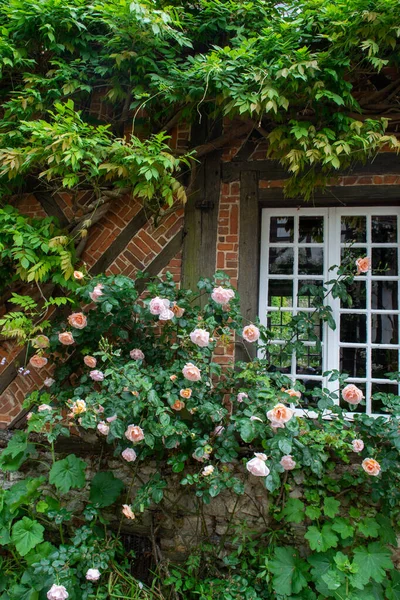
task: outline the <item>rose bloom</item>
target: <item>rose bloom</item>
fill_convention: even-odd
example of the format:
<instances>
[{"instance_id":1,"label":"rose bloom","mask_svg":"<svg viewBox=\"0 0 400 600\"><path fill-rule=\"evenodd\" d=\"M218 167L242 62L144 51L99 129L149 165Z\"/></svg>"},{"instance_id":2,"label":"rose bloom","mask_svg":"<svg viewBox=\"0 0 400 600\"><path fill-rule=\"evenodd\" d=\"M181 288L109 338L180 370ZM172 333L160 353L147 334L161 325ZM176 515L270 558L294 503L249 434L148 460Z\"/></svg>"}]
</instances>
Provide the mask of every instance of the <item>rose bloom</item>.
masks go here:
<instances>
[{"instance_id":1,"label":"rose bloom","mask_svg":"<svg viewBox=\"0 0 400 600\"><path fill-rule=\"evenodd\" d=\"M200 380L201 378L201 373L199 369L195 365L191 363L187 363L182 370L182 372L185 378L191 381L195 382Z\"/></svg>"},{"instance_id":2,"label":"rose bloom","mask_svg":"<svg viewBox=\"0 0 400 600\"><path fill-rule=\"evenodd\" d=\"M170 303L171 302L167 299L163 299L159 297L155 297L150 301L149 306L150 313L154 315L160 315L164 310L169 309Z\"/></svg>"},{"instance_id":3,"label":"rose bloom","mask_svg":"<svg viewBox=\"0 0 400 600\"><path fill-rule=\"evenodd\" d=\"M371 458L365 458L362 463L362 467L366 473L372 476L378 476L381 470L381 467L379 463L375 460Z\"/></svg>"},{"instance_id":4,"label":"rose bloom","mask_svg":"<svg viewBox=\"0 0 400 600\"><path fill-rule=\"evenodd\" d=\"M91 372L90 370L89 376L90 376L92 380L99 382L104 380L104 374L99 370L92 370Z\"/></svg>"},{"instance_id":5,"label":"rose bloom","mask_svg":"<svg viewBox=\"0 0 400 600\"><path fill-rule=\"evenodd\" d=\"M237 396L237 400L240 404L241 403L243 402L245 398L248 398L248 394L244 392L239 392Z\"/></svg>"},{"instance_id":6,"label":"rose bloom","mask_svg":"<svg viewBox=\"0 0 400 600\"><path fill-rule=\"evenodd\" d=\"M355 405L359 404L364 397L363 392L359 388L352 384L348 384L342 391L342 398L351 405Z\"/></svg>"},{"instance_id":7,"label":"rose bloom","mask_svg":"<svg viewBox=\"0 0 400 600\"><path fill-rule=\"evenodd\" d=\"M187 389L181 389L180 391L180 395L182 398L189 399L192 395L192 390L189 388L185 388Z\"/></svg>"},{"instance_id":8,"label":"rose bloom","mask_svg":"<svg viewBox=\"0 0 400 600\"><path fill-rule=\"evenodd\" d=\"M101 434L106 435L108 435L110 427L103 421L102 421L97 425L97 429Z\"/></svg>"},{"instance_id":9,"label":"rose bloom","mask_svg":"<svg viewBox=\"0 0 400 600\"><path fill-rule=\"evenodd\" d=\"M117 420L118 416L116 414L114 415L106 418L106 421L109 423L113 422Z\"/></svg>"},{"instance_id":10,"label":"rose bloom","mask_svg":"<svg viewBox=\"0 0 400 600\"><path fill-rule=\"evenodd\" d=\"M32 418L33 414L33 412L29 412L28 414L27 412L26 418L28 421Z\"/></svg>"},{"instance_id":11,"label":"rose bloom","mask_svg":"<svg viewBox=\"0 0 400 600\"><path fill-rule=\"evenodd\" d=\"M53 584L49 591L47 593L47 599L50 600L67 600L69 596L68 592L64 586L59 586L55 584Z\"/></svg>"},{"instance_id":12,"label":"rose bloom","mask_svg":"<svg viewBox=\"0 0 400 600\"><path fill-rule=\"evenodd\" d=\"M126 518L131 519L135 519L135 515L129 505L124 504L123 506L122 504L122 512Z\"/></svg>"},{"instance_id":13,"label":"rose bloom","mask_svg":"<svg viewBox=\"0 0 400 600\"><path fill-rule=\"evenodd\" d=\"M269 475L270 471L268 467L266 466L265 462L267 459L267 455L260 453L255 453L255 457L246 463L246 468L252 475L265 477Z\"/></svg>"},{"instance_id":14,"label":"rose bloom","mask_svg":"<svg viewBox=\"0 0 400 600\"><path fill-rule=\"evenodd\" d=\"M48 359L42 356L35 354L30 358L29 362L31 366L37 369L41 369L42 368L48 363Z\"/></svg>"},{"instance_id":15,"label":"rose bloom","mask_svg":"<svg viewBox=\"0 0 400 600\"><path fill-rule=\"evenodd\" d=\"M213 291L211 295L212 300L218 304L223 305L227 305L231 299L235 297L235 292L231 289L222 288L221 286L218 287L213 289Z\"/></svg>"},{"instance_id":16,"label":"rose bloom","mask_svg":"<svg viewBox=\"0 0 400 600\"><path fill-rule=\"evenodd\" d=\"M145 436L143 430L138 426L131 424L132 425L128 425L128 427L126 431L125 432L125 437L130 441L134 443L137 443L143 440Z\"/></svg>"},{"instance_id":17,"label":"rose bloom","mask_svg":"<svg viewBox=\"0 0 400 600\"><path fill-rule=\"evenodd\" d=\"M72 405L71 408L72 412L74 415L78 415L83 413L87 410L85 401L81 399L77 399Z\"/></svg>"},{"instance_id":18,"label":"rose bloom","mask_svg":"<svg viewBox=\"0 0 400 600\"><path fill-rule=\"evenodd\" d=\"M218 437L222 435L225 429L225 427L221 426L216 426L213 432L213 435Z\"/></svg>"},{"instance_id":19,"label":"rose bloom","mask_svg":"<svg viewBox=\"0 0 400 600\"><path fill-rule=\"evenodd\" d=\"M159 320L162 321L167 321L173 319L175 315L174 315L173 311L167 308L165 308L159 315Z\"/></svg>"},{"instance_id":20,"label":"rose bloom","mask_svg":"<svg viewBox=\"0 0 400 600\"><path fill-rule=\"evenodd\" d=\"M172 410L173 409L177 411L179 411L181 410L185 407L185 403L182 401L178 399L179 400L176 400L172 406Z\"/></svg>"},{"instance_id":21,"label":"rose bloom","mask_svg":"<svg viewBox=\"0 0 400 600\"><path fill-rule=\"evenodd\" d=\"M171 308L175 316L175 317L180 318L182 317L186 310L180 307L174 302Z\"/></svg>"},{"instance_id":22,"label":"rose bloom","mask_svg":"<svg viewBox=\"0 0 400 600\"><path fill-rule=\"evenodd\" d=\"M203 468L202 473L203 476L207 476L211 475L214 471L214 467L211 465L209 465Z\"/></svg>"},{"instance_id":23,"label":"rose bloom","mask_svg":"<svg viewBox=\"0 0 400 600\"><path fill-rule=\"evenodd\" d=\"M128 462L133 462L136 460L137 456L136 452L132 449L130 448L126 448L121 454L122 457Z\"/></svg>"},{"instance_id":24,"label":"rose bloom","mask_svg":"<svg viewBox=\"0 0 400 600\"><path fill-rule=\"evenodd\" d=\"M285 471L293 470L296 466L296 462L293 459L291 455L285 455L281 458L280 463L282 467L283 467Z\"/></svg>"},{"instance_id":25,"label":"rose bloom","mask_svg":"<svg viewBox=\"0 0 400 600\"><path fill-rule=\"evenodd\" d=\"M55 382L55 380L53 378L49 377L50 378L46 378L43 383L45 387L51 387Z\"/></svg>"},{"instance_id":26,"label":"rose bloom","mask_svg":"<svg viewBox=\"0 0 400 600\"><path fill-rule=\"evenodd\" d=\"M88 581L98 581L100 578L101 574L99 570L91 568L86 572L86 576L85 576Z\"/></svg>"},{"instance_id":27,"label":"rose bloom","mask_svg":"<svg viewBox=\"0 0 400 600\"><path fill-rule=\"evenodd\" d=\"M97 284L92 292L89 293L89 295L91 299L93 302L97 302L98 300L103 294L102 290L104 286L101 284Z\"/></svg>"},{"instance_id":28,"label":"rose bloom","mask_svg":"<svg viewBox=\"0 0 400 600\"><path fill-rule=\"evenodd\" d=\"M143 352L139 349L134 349L130 351L130 357L134 360L144 360L145 356Z\"/></svg>"},{"instance_id":29,"label":"rose bloom","mask_svg":"<svg viewBox=\"0 0 400 600\"><path fill-rule=\"evenodd\" d=\"M209 339L210 335L206 330L202 329L196 329L190 333L190 338L193 343L200 347L207 347L209 343Z\"/></svg>"},{"instance_id":30,"label":"rose bloom","mask_svg":"<svg viewBox=\"0 0 400 600\"><path fill-rule=\"evenodd\" d=\"M61 332L63 333L59 333L58 338L60 342L64 345L70 345L74 343L74 339L72 333L70 332Z\"/></svg>"},{"instance_id":31,"label":"rose bloom","mask_svg":"<svg viewBox=\"0 0 400 600\"><path fill-rule=\"evenodd\" d=\"M80 271L75 270L73 274L74 278L77 280L82 280L84 278L84 274Z\"/></svg>"},{"instance_id":32,"label":"rose bloom","mask_svg":"<svg viewBox=\"0 0 400 600\"><path fill-rule=\"evenodd\" d=\"M49 346L50 342L49 338L45 335L37 335L32 341L32 343L34 347L43 349Z\"/></svg>"},{"instance_id":33,"label":"rose bloom","mask_svg":"<svg viewBox=\"0 0 400 600\"><path fill-rule=\"evenodd\" d=\"M97 361L95 357L91 356L87 355L89 356L85 356L83 360L84 360L85 365L92 369L93 369L96 367L97 363Z\"/></svg>"},{"instance_id":34,"label":"rose bloom","mask_svg":"<svg viewBox=\"0 0 400 600\"><path fill-rule=\"evenodd\" d=\"M68 318L68 323L73 327L77 329L82 329L86 327L87 325L87 317L81 312L77 313L72 313Z\"/></svg>"},{"instance_id":35,"label":"rose bloom","mask_svg":"<svg viewBox=\"0 0 400 600\"><path fill-rule=\"evenodd\" d=\"M170 376L170 380L173 381L175 381L177 379L177 375L174 374Z\"/></svg>"},{"instance_id":36,"label":"rose bloom","mask_svg":"<svg viewBox=\"0 0 400 600\"><path fill-rule=\"evenodd\" d=\"M242 332L242 336L246 341L251 343L256 341L258 340L260 336L260 332L258 328L253 324L244 327L243 331Z\"/></svg>"},{"instance_id":37,"label":"rose bloom","mask_svg":"<svg viewBox=\"0 0 400 600\"><path fill-rule=\"evenodd\" d=\"M360 439L356 439L352 441L352 447L354 452L361 452L364 448L364 442Z\"/></svg>"},{"instance_id":38,"label":"rose bloom","mask_svg":"<svg viewBox=\"0 0 400 600\"><path fill-rule=\"evenodd\" d=\"M275 428L281 427L293 417L294 411L282 404L277 404L273 409L267 412L267 417L271 422L271 426Z\"/></svg>"},{"instance_id":39,"label":"rose bloom","mask_svg":"<svg viewBox=\"0 0 400 600\"><path fill-rule=\"evenodd\" d=\"M291 388L283 391L291 397L295 397L299 399L301 398L301 392L297 390Z\"/></svg>"},{"instance_id":40,"label":"rose bloom","mask_svg":"<svg viewBox=\"0 0 400 600\"><path fill-rule=\"evenodd\" d=\"M365 273L369 271L371 264L370 259L367 257L363 258L359 257L355 262L355 263L357 267L357 274Z\"/></svg>"},{"instance_id":41,"label":"rose bloom","mask_svg":"<svg viewBox=\"0 0 400 600\"><path fill-rule=\"evenodd\" d=\"M52 408L50 405L46 404L42 404L38 406L38 412L48 411L49 409L51 412Z\"/></svg>"}]
</instances>

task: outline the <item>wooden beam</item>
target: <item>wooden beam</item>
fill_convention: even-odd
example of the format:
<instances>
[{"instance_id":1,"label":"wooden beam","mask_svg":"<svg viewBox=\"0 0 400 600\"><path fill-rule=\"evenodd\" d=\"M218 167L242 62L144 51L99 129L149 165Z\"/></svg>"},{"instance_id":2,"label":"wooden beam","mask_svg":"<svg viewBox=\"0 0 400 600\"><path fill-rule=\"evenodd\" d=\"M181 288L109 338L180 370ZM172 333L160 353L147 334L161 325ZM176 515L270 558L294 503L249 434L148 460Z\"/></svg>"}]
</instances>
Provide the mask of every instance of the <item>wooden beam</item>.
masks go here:
<instances>
[{"instance_id":1,"label":"wooden beam","mask_svg":"<svg viewBox=\"0 0 400 600\"><path fill-rule=\"evenodd\" d=\"M18 374L15 364L23 364L25 359L26 351L24 348L20 352L12 362L10 362L0 375L0 401L1 399L1 395L7 388L12 382Z\"/></svg>"},{"instance_id":2,"label":"wooden beam","mask_svg":"<svg viewBox=\"0 0 400 600\"><path fill-rule=\"evenodd\" d=\"M268 188L259 190L259 200L262 207L289 207L338 206L368 206L391 205L398 206L400 203L400 186L394 185L361 185L357 186L333 186L329 187L323 192L317 190L311 200L307 201L301 198L285 198L282 188Z\"/></svg>"},{"instance_id":3,"label":"wooden beam","mask_svg":"<svg viewBox=\"0 0 400 600\"><path fill-rule=\"evenodd\" d=\"M162 250L153 260L144 271L145 274L151 277L157 276L169 263L178 253L182 247L183 236L182 231L178 231ZM146 279L139 279L135 288L141 293L143 291L146 285Z\"/></svg>"},{"instance_id":4,"label":"wooden beam","mask_svg":"<svg viewBox=\"0 0 400 600\"><path fill-rule=\"evenodd\" d=\"M47 192L35 191L34 194L35 198L37 199L48 216L56 217L59 223L62 228L67 227L69 221L51 193Z\"/></svg>"}]
</instances>

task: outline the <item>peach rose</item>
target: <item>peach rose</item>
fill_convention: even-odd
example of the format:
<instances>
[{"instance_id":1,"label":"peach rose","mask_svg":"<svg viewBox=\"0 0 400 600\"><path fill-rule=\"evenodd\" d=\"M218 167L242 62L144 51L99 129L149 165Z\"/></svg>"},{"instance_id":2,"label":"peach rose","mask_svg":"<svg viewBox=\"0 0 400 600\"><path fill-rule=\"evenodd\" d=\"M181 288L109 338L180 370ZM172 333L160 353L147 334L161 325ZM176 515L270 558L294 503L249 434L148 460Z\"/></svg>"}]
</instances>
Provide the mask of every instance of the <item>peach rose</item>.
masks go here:
<instances>
[{"instance_id":1,"label":"peach rose","mask_svg":"<svg viewBox=\"0 0 400 600\"><path fill-rule=\"evenodd\" d=\"M71 332L61 332L63 333L59 333L58 338L60 342L64 345L69 345L74 344L74 340L73 336Z\"/></svg>"},{"instance_id":2,"label":"peach rose","mask_svg":"<svg viewBox=\"0 0 400 600\"><path fill-rule=\"evenodd\" d=\"M208 465L206 466L205 466L201 473L203 476L207 476L211 475L214 471L214 467L212 465Z\"/></svg>"},{"instance_id":3,"label":"peach rose","mask_svg":"<svg viewBox=\"0 0 400 600\"><path fill-rule=\"evenodd\" d=\"M260 336L260 332L258 328L253 324L244 327L243 331L242 332L242 336L247 342L252 343L258 340Z\"/></svg>"},{"instance_id":4,"label":"peach rose","mask_svg":"<svg viewBox=\"0 0 400 600\"><path fill-rule=\"evenodd\" d=\"M277 404L273 409L267 412L267 417L271 422L271 426L275 428L284 427L285 422L286 423L293 417L294 411L282 404Z\"/></svg>"},{"instance_id":5,"label":"peach rose","mask_svg":"<svg viewBox=\"0 0 400 600\"><path fill-rule=\"evenodd\" d=\"M97 425L97 429L100 433L104 435L108 435L110 427L109 429L109 427L106 423L102 421Z\"/></svg>"},{"instance_id":6,"label":"peach rose","mask_svg":"<svg viewBox=\"0 0 400 600\"><path fill-rule=\"evenodd\" d=\"M72 404L71 409L71 410L74 415L78 415L84 413L87 409L85 400L79 399Z\"/></svg>"},{"instance_id":7,"label":"peach rose","mask_svg":"<svg viewBox=\"0 0 400 600\"><path fill-rule=\"evenodd\" d=\"M285 471L293 470L296 466L296 462L293 459L291 455L285 455L281 458L280 463L282 467L283 467Z\"/></svg>"},{"instance_id":8,"label":"peach rose","mask_svg":"<svg viewBox=\"0 0 400 600\"><path fill-rule=\"evenodd\" d=\"M31 366L37 369L41 369L42 368L48 363L48 359L42 356L35 354L30 358L29 362Z\"/></svg>"},{"instance_id":9,"label":"peach rose","mask_svg":"<svg viewBox=\"0 0 400 600\"><path fill-rule=\"evenodd\" d=\"M185 378L191 381L195 382L200 380L201 378L201 373L199 369L195 365L191 363L187 363L182 370L182 372Z\"/></svg>"},{"instance_id":10,"label":"peach rose","mask_svg":"<svg viewBox=\"0 0 400 600\"><path fill-rule=\"evenodd\" d=\"M80 271L75 270L73 274L74 278L77 280L82 280L84 278L84 274Z\"/></svg>"},{"instance_id":11,"label":"peach rose","mask_svg":"<svg viewBox=\"0 0 400 600\"><path fill-rule=\"evenodd\" d=\"M40 335L36 336L32 341L32 345L36 348L38 348L43 349L48 347L50 343L50 342L49 338L45 335Z\"/></svg>"},{"instance_id":12,"label":"peach rose","mask_svg":"<svg viewBox=\"0 0 400 600\"><path fill-rule=\"evenodd\" d=\"M185 312L185 309L184 309L180 307L174 302L171 308L172 311L177 318L181 318Z\"/></svg>"},{"instance_id":13,"label":"peach rose","mask_svg":"<svg viewBox=\"0 0 400 600\"><path fill-rule=\"evenodd\" d=\"M183 398L188 399L190 398L192 394L192 390L189 388L185 388L187 389L181 389L180 392L180 396Z\"/></svg>"},{"instance_id":14,"label":"peach rose","mask_svg":"<svg viewBox=\"0 0 400 600\"><path fill-rule=\"evenodd\" d=\"M375 460L371 458L365 458L362 463L362 467L366 473L372 476L378 476L381 470L381 467L379 463Z\"/></svg>"},{"instance_id":15,"label":"peach rose","mask_svg":"<svg viewBox=\"0 0 400 600\"><path fill-rule=\"evenodd\" d=\"M77 329L82 329L86 327L87 325L87 317L81 312L77 313L74 313L70 315L69 314L68 320L69 324L73 327Z\"/></svg>"},{"instance_id":16,"label":"peach rose","mask_svg":"<svg viewBox=\"0 0 400 600\"><path fill-rule=\"evenodd\" d=\"M351 405L355 405L359 404L364 397L363 392L359 388L352 384L348 384L342 391L342 398Z\"/></svg>"},{"instance_id":17,"label":"peach rose","mask_svg":"<svg viewBox=\"0 0 400 600\"><path fill-rule=\"evenodd\" d=\"M283 391L291 397L295 397L299 399L300 399L302 394L301 393L300 391L289 388L291 389L283 390Z\"/></svg>"},{"instance_id":18,"label":"peach rose","mask_svg":"<svg viewBox=\"0 0 400 600\"><path fill-rule=\"evenodd\" d=\"M137 456L136 452L131 448L126 448L121 454L122 457L128 462L133 462L136 460Z\"/></svg>"},{"instance_id":19,"label":"peach rose","mask_svg":"<svg viewBox=\"0 0 400 600\"><path fill-rule=\"evenodd\" d=\"M246 468L252 475L265 477L269 475L270 471L268 467L266 466L265 461L267 460L267 456L262 453L255 453L255 457L246 463Z\"/></svg>"},{"instance_id":20,"label":"peach rose","mask_svg":"<svg viewBox=\"0 0 400 600\"><path fill-rule=\"evenodd\" d=\"M364 442L360 439L356 439L352 441L352 445L353 451L358 453L362 451L364 448Z\"/></svg>"},{"instance_id":21,"label":"peach rose","mask_svg":"<svg viewBox=\"0 0 400 600\"><path fill-rule=\"evenodd\" d=\"M209 343L209 339L210 335L206 330L202 329L196 329L190 333L190 338L193 343L200 347L207 347Z\"/></svg>"},{"instance_id":22,"label":"peach rose","mask_svg":"<svg viewBox=\"0 0 400 600\"><path fill-rule=\"evenodd\" d=\"M182 401L178 399L179 400L176 400L172 406L172 410L173 409L177 411L179 411L181 410L185 407L185 403Z\"/></svg>"},{"instance_id":23,"label":"peach rose","mask_svg":"<svg viewBox=\"0 0 400 600\"><path fill-rule=\"evenodd\" d=\"M138 443L144 439L144 433L142 429L138 426L131 424L132 425L128 425L127 429L125 432L125 437L130 441L134 443Z\"/></svg>"},{"instance_id":24,"label":"peach rose","mask_svg":"<svg viewBox=\"0 0 400 600\"><path fill-rule=\"evenodd\" d=\"M104 286L101 284L97 284L93 290L93 291L89 293L89 295L93 302L97 302L98 300L103 294L102 290Z\"/></svg>"},{"instance_id":25,"label":"peach rose","mask_svg":"<svg viewBox=\"0 0 400 600\"><path fill-rule=\"evenodd\" d=\"M213 289L213 291L211 295L212 300L218 304L223 305L227 305L231 299L235 297L235 292L231 289L222 288L221 286L218 287Z\"/></svg>"},{"instance_id":26,"label":"peach rose","mask_svg":"<svg viewBox=\"0 0 400 600\"><path fill-rule=\"evenodd\" d=\"M357 267L357 274L360 274L368 272L371 266L371 262L369 258L367 257L364 258L360 257L355 262L355 263Z\"/></svg>"},{"instance_id":27,"label":"peach rose","mask_svg":"<svg viewBox=\"0 0 400 600\"><path fill-rule=\"evenodd\" d=\"M174 382L177 378L177 375L174 374L170 376L170 380Z\"/></svg>"},{"instance_id":28,"label":"peach rose","mask_svg":"<svg viewBox=\"0 0 400 600\"><path fill-rule=\"evenodd\" d=\"M135 515L132 510L131 507L131 506L125 504L123 505L122 506L122 512L125 517L129 519L135 519Z\"/></svg>"},{"instance_id":29,"label":"peach rose","mask_svg":"<svg viewBox=\"0 0 400 600\"><path fill-rule=\"evenodd\" d=\"M84 360L85 365L92 369L93 369L96 367L97 363L97 361L95 357L87 355L88 356L85 356L83 360Z\"/></svg>"}]
</instances>

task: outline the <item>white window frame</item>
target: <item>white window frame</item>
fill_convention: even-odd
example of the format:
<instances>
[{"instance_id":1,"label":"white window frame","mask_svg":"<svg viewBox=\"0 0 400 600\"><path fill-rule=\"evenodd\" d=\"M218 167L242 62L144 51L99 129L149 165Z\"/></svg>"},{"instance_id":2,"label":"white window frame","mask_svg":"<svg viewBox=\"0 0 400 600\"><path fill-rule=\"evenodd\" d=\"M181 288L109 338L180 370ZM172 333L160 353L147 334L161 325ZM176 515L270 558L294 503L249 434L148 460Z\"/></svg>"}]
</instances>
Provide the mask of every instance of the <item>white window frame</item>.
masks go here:
<instances>
[{"instance_id":1,"label":"white window frame","mask_svg":"<svg viewBox=\"0 0 400 600\"><path fill-rule=\"evenodd\" d=\"M340 264L341 256L341 216L367 216L367 235L366 242L352 244L353 248L367 248L367 256L372 257L371 224L371 216L397 215L397 243L373 243L373 247L397 247L398 259L398 276L374 276L374 280L389 280L398 282L398 310L383 310L373 309L374 314L397 314L400 320L400 209L396 207L380 207L296 208L268 208L262 209L259 308L260 322L267 327L267 317L273 310L277 311L286 310L294 315L308 309L296 308L299 278L298 273L298 250L303 244L298 244L298 218L305 216L324 216L324 241L321 245L312 243L312 247L324 247L324 272L323 277L315 275L302 275L302 279L324 281L335 278L335 271L328 272L329 267ZM399 369L400 367L400 340L395 344L372 344L370 337L371 329L368 325L366 343L340 342L340 329L339 324L340 314L353 313L366 314L367 324L372 314L371 302L372 276L370 270L367 274L356 276L355 281L359 280L366 281L366 309L345 309L340 307L340 300L328 296L327 303L332 308L332 315L338 326L332 331L325 322L323 326L322 355L322 373L340 368L340 347L382 349L390 348L399 352ZM270 217L287 217L295 217L294 238L294 275L268 276L269 253L270 247L287 247L287 243L269 243ZM268 287L270 279L287 279L293 281L293 307L285 309L268 306ZM347 382L356 384L364 383L366 390L366 413L372 416L383 416L371 411L371 384L385 384L389 381L371 376L371 353L367 351L366 377L349 377ZM321 381L324 388L338 392L338 382L330 382L327 377L316 375L293 376L296 366L296 360L293 355L291 378L299 381L303 379ZM400 396L400 381L397 392Z\"/></svg>"}]
</instances>

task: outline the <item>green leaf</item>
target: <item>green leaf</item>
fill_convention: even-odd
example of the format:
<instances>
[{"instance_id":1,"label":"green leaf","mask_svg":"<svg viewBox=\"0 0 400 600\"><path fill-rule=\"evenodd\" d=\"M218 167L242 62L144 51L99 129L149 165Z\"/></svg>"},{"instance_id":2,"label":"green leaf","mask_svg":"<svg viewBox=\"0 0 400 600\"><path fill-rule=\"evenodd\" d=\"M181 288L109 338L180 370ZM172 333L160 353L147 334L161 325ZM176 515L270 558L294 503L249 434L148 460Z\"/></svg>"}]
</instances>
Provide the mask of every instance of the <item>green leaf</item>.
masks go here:
<instances>
[{"instance_id":1,"label":"green leaf","mask_svg":"<svg viewBox=\"0 0 400 600\"><path fill-rule=\"evenodd\" d=\"M341 518L336 520L331 526L334 531L338 533L342 539L345 539L353 536L354 532L354 528L347 519L343 519Z\"/></svg>"},{"instance_id":2,"label":"green leaf","mask_svg":"<svg viewBox=\"0 0 400 600\"><path fill-rule=\"evenodd\" d=\"M6 492L5 501L11 512L16 511L21 506L31 504L32 501L41 494L38 489L45 481L45 477L40 477L38 478L27 478L15 484Z\"/></svg>"},{"instance_id":3,"label":"green leaf","mask_svg":"<svg viewBox=\"0 0 400 600\"><path fill-rule=\"evenodd\" d=\"M281 513L284 517L286 522L296 523L301 523L304 519L304 503L298 499L294 498L289 498L286 503L285 507Z\"/></svg>"},{"instance_id":4,"label":"green leaf","mask_svg":"<svg viewBox=\"0 0 400 600\"><path fill-rule=\"evenodd\" d=\"M308 506L305 511L306 516L309 518L313 520L317 519L321 516L321 512L320 508L313 506Z\"/></svg>"},{"instance_id":5,"label":"green leaf","mask_svg":"<svg viewBox=\"0 0 400 600\"><path fill-rule=\"evenodd\" d=\"M400 571L392 571L390 575L391 575L391 579L386 590L386 595L388 600L400 600Z\"/></svg>"},{"instance_id":6,"label":"green leaf","mask_svg":"<svg viewBox=\"0 0 400 600\"><path fill-rule=\"evenodd\" d=\"M299 558L297 550L287 547L276 547L273 558L270 562L269 567L274 575L273 580L273 586L275 591L280 595L285 595L290 596L299 592L307 585L307 580L305 576L308 571L308 566L306 562Z\"/></svg>"},{"instance_id":7,"label":"green leaf","mask_svg":"<svg viewBox=\"0 0 400 600\"><path fill-rule=\"evenodd\" d=\"M359 522L357 526L359 531L366 537L370 537L374 538L378 537L379 533L380 527L376 520L372 518L365 518L363 521Z\"/></svg>"},{"instance_id":8,"label":"green leaf","mask_svg":"<svg viewBox=\"0 0 400 600\"><path fill-rule=\"evenodd\" d=\"M309 541L310 547L313 550L317 552L324 552L332 547L337 547L338 538L336 534L332 531L332 527L329 525L324 525L321 530L314 526L309 527L304 537Z\"/></svg>"},{"instance_id":9,"label":"green leaf","mask_svg":"<svg viewBox=\"0 0 400 600\"><path fill-rule=\"evenodd\" d=\"M29 455L33 453L35 449L35 445L31 443L28 443L28 437L26 433L21 431L17 431L12 438L5 449L1 452L0 461L0 469L7 471L17 471L23 463L27 459Z\"/></svg>"},{"instance_id":10,"label":"green leaf","mask_svg":"<svg viewBox=\"0 0 400 600\"><path fill-rule=\"evenodd\" d=\"M95 475L92 481L90 491L90 501L94 504L100 507L106 507L111 505L116 501L124 486L124 484L120 479L116 478L112 472L100 472Z\"/></svg>"},{"instance_id":11,"label":"green leaf","mask_svg":"<svg viewBox=\"0 0 400 600\"><path fill-rule=\"evenodd\" d=\"M67 493L72 488L82 488L85 484L85 471L87 464L82 459L78 458L73 454L72 454L63 459L55 462L50 470L49 479L50 483L54 484L62 493Z\"/></svg>"},{"instance_id":12,"label":"green leaf","mask_svg":"<svg viewBox=\"0 0 400 600\"><path fill-rule=\"evenodd\" d=\"M44 558L46 558L58 549L49 542L43 542L36 546L33 551L31 551L25 558L29 566L33 565L34 563L39 562Z\"/></svg>"},{"instance_id":13,"label":"green leaf","mask_svg":"<svg viewBox=\"0 0 400 600\"><path fill-rule=\"evenodd\" d=\"M385 547L378 542L374 542L365 547L359 547L355 548L353 561L358 567L358 572L353 576L358 584L364 585L368 583L370 579L380 583L386 578L386 570L394 568L391 559L391 554L388 548Z\"/></svg>"},{"instance_id":14,"label":"green leaf","mask_svg":"<svg viewBox=\"0 0 400 600\"><path fill-rule=\"evenodd\" d=\"M393 526L390 518L385 516L381 514L377 514L375 518L378 523L379 523L380 527L380 538L383 542L388 544L395 545L397 541L395 530Z\"/></svg>"},{"instance_id":15,"label":"green leaf","mask_svg":"<svg viewBox=\"0 0 400 600\"><path fill-rule=\"evenodd\" d=\"M43 541L43 537L44 527L35 520L32 520L27 517L24 517L13 525L11 538L15 545L18 552L21 556L24 556L37 545Z\"/></svg>"},{"instance_id":16,"label":"green leaf","mask_svg":"<svg viewBox=\"0 0 400 600\"><path fill-rule=\"evenodd\" d=\"M332 518L336 516L339 512L340 502L335 499L336 498L330 497L324 497L323 511L325 515Z\"/></svg>"},{"instance_id":17,"label":"green leaf","mask_svg":"<svg viewBox=\"0 0 400 600\"><path fill-rule=\"evenodd\" d=\"M246 420L241 422L239 432L240 430L240 435L242 439L245 443L249 443L254 439L255 435L255 428L252 421L248 420Z\"/></svg>"}]
</instances>

